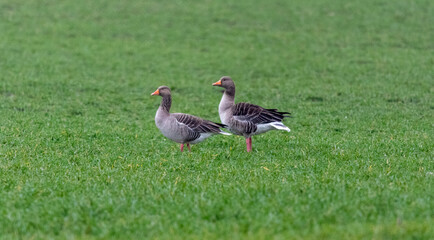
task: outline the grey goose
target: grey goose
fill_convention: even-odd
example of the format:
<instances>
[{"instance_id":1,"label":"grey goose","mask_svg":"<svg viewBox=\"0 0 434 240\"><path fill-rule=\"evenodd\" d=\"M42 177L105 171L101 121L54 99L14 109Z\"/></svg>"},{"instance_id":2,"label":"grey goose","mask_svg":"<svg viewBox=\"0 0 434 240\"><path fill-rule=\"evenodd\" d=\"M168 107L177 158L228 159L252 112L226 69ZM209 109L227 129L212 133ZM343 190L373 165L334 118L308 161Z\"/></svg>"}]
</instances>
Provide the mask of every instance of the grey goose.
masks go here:
<instances>
[{"instance_id":1,"label":"grey goose","mask_svg":"<svg viewBox=\"0 0 434 240\"><path fill-rule=\"evenodd\" d=\"M162 97L161 103L156 113L155 120L155 124L164 136L176 142L181 144L180 149L183 153L184 144L187 144L188 150L191 151L190 144L195 144L200 142L213 135L217 134L232 135L221 130L225 125L202 119L192 115L181 113L170 113L170 110L172 101L170 88L166 86L161 86L150 95L158 95Z\"/></svg>"},{"instance_id":2,"label":"grey goose","mask_svg":"<svg viewBox=\"0 0 434 240\"><path fill-rule=\"evenodd\" d=\"M281 112L276 109L266 109L257 105L242 102L235 104L235 82L229 77L225 76L213 84L213 86L218 86L224 88L223 96L219 105L219 115L222 123L226 125L229 130L234 134L243 136L246 138L247 152L252 151L252 136L272 130L282 130L290 132L290 129L281 122L286 117L290 117L290 112Z\"/></svg>"}]
</instances>

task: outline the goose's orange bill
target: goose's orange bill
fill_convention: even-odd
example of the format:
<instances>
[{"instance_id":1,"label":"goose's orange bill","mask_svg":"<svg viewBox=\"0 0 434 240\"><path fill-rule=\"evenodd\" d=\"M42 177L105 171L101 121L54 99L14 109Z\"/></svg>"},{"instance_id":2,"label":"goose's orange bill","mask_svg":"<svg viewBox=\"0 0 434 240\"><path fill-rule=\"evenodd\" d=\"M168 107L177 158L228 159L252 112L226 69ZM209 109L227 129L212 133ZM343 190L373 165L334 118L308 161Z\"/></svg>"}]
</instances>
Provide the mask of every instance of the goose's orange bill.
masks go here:
<instances>
[{"instance_id":1,"label":"goose's orange bill","mask_svg":"<svg viewBox=\"0 0 434 240\"><path fill-rule=\"evenodd\" d=\"M156 90L156 91L151 94L152 95L159 95L159 89Z\"/></svg>"},{"instance_id":2,"label":"goose's orange bill","mask_svg":"<svg viewBox=\"0 0 434 240\"><path fill-rule=\"evenodd\" d=\"M214 86L221 86L222 85L221 80L218 81L212 84Z\"/></svg>"}]
</instances>

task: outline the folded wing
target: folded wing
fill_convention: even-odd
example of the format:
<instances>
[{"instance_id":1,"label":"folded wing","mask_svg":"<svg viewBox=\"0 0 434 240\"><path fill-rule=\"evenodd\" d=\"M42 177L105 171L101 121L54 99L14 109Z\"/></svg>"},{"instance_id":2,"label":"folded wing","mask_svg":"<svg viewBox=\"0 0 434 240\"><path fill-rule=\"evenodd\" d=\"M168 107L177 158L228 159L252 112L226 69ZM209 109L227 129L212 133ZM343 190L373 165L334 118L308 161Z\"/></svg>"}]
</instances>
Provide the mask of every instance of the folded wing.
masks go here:
<instances>
[{"instance_id":1,"label":"folded wing","mask_svg":"<svg viewBox=\"0 0 434 240\"><path fill-rule=\"evenodd\" d=\"M274 122L281 122L284 117L290 117L290 112L280 112L276 109L266 109L257 105L252 104L248 103L239 103L234 105L232 110L234 118L239 121L249 122L256 125L259 124L264 124Z\"/></svg>"},{"instance_id":2,"label":"folded wing","mask_svg":"<svg viewBox=\"0 0 434 240\"><path fill-rule=\"evenodd\" d=\"M173 115L178 122L185 125L192 131L198 133L219 133L221 132L220 128L226 127L224 126L226 125L202 119L198 117L192 115L179 113L174 113Z\"/></svg>"}]
</instances>

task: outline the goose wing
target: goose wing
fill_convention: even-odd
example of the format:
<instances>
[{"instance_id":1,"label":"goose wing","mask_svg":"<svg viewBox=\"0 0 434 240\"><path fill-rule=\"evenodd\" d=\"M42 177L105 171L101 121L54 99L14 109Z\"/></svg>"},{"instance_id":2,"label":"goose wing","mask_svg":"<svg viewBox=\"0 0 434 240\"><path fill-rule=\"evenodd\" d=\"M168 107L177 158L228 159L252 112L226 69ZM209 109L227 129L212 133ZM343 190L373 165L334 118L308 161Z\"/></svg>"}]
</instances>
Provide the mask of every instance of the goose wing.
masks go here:
<instances>
[{"instance_id":1,"label":"goose wing","mask_svg":"<svg viewBox=\"0 0 434 240\"><path fill-rule=\"evenodd\" d=\"M262 124L274 122L281 122L284 117L290 117L290 112L280 112L276 109L266 109L257 105L242 102L235 104L232 108L233 116L236 120L240 121L249 122L253 124Z\"/></svg>"},{"instance_id":2,"label":"goose wing","mask_svg":"<svg viewBox=\"0 0 434 240\"><path fill-rule=\"evenodd\" d=\"M178 123L184 124L185 125L192 131L198 133L219 133L222 131L219 129L225 127L225 125L206 120L200 118L192 115L180 113L174 113L173 115Z\"/></svg>"}]
</instances>

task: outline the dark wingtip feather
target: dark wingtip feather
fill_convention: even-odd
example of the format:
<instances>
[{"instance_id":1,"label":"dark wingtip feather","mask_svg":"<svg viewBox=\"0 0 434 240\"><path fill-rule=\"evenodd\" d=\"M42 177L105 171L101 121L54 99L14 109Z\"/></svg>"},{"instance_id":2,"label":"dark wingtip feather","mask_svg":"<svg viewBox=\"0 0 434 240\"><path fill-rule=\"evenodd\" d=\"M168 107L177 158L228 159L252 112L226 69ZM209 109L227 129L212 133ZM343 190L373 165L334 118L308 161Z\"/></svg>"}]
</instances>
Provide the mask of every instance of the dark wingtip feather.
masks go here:
<instances>
[{"instance_id":1,"label":"dark wingtip feather","mask_svg":"<svg viewBox=\"0 0 434 240\"><path fill-rule=\"evenodd\" d=\"M283 117L286 117L291 118L292 116L290 112L279 112L277 113L282 114Z\"/></svg>"},{"instance_id":2,"label":"dark wingtip feather","mask_svg":"<svg viewBox=\"0 0 434 240\"><path fill-rule=\"evenodd\" d=\"M277 110L279 109L265 109L273 113L280 115L282 118L287 117L289 118L292 117L290 112L281 112Z\"/></svg>"},{"instance_id":3,"label":"dark wingtip feather","mask_svg":"<svg viewBox=\"0 0 434 240\"><path fill-rule=\"evenodd\" d=\"M227 125L220 123L212 122L222 128L227 128Z\"/></svg>"}]
</instances>

